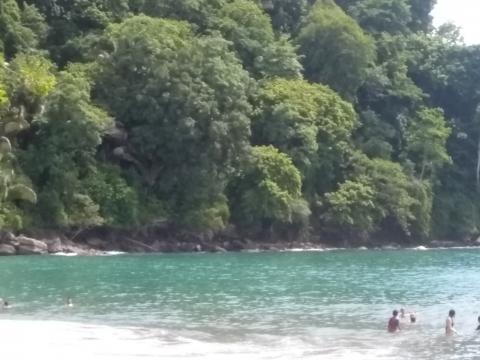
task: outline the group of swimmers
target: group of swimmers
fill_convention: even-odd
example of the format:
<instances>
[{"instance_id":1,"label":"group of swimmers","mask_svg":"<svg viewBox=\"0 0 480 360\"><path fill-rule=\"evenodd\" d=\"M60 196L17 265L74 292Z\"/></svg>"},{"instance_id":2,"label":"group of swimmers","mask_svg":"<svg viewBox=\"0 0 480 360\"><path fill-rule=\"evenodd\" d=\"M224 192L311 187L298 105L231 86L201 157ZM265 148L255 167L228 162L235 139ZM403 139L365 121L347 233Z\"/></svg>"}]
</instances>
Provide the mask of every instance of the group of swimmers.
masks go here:
<instances>
[{"instance_id":1,"label":"group of swimmers","mask_svg":"<svg viewBox=\"0 0 480 360\"><path fill-rule=\"evenodd\" d=\"M404 309L400 309L400 313L396 310L393 311L392 316L389 320L387 328L389 333L393 333L397 332L401 330L400 325L400 319L406 319L406 314ZM455 316L455 310L449 310L448 316L446 320L445 327L445 332L447 336L457 335L458 333L455 328L455 322L454 324ZM416 315L413 311L409 315L411 324L416 322ZM478 319L479 324L476 330L480 332L480 315Z\"/></svg>"},{"instance_id":2,"label":"group of swimmers","mask_svg":"<svg viewBox=\"0 0 480 360\"><path fill-rule=\"evenodd\" d=\"M400 325L400 320L403 320L407 318L407 314L403 308L399 310L401 311L394 310L392 314L392 317L389 319L387 328L390 333L394 333L401 330ZM416 321L416 316L415 312L411 312L408 314L409 320L410 318L410 323L415 323Z\"/></svg>"}]
</instances>

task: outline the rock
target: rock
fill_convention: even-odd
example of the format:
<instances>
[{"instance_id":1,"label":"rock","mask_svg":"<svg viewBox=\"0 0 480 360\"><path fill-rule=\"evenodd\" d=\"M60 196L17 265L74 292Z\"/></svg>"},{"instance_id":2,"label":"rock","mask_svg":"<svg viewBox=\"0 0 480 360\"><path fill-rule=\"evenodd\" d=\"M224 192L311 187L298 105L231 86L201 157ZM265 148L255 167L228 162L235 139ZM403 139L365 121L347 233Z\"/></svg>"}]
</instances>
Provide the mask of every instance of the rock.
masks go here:
<instances>
[{"instance_id":1,"label":"rock","mask_svg":"<svg viewBox=\"0 0 480 360\"><path fill-rule=\"evenodd\" d=\"M98 238L90 238L86 240L86 242L90 247L99 248L104 248L105 246L105 242L102 240Z\"/></svg>"},{"instance_id":2,"label":"rock","mask_svg":"<svg viewBox=\"0 0 480 360\"><path fill-rule=\"evenodd\" d=\"M459 245L460 244L455 242L449 241L433 240L430 245L433 247L446 247L444 248L454 247Z\"/></svg>"},{"instance_id":3,"label":"rock","mask_svg":"<svg viewBox=\"0 0 480 360\"><path fill-rule=\"evenodd\" d=\"M16 255L16 250L14 246L6 244L0 244L0 256Z\"/></svg>"},{"instance_id":4,"label":"rock","mask_svg":"<svg viewBox=\"0 0 480 360\"><path fill-rule=\"evenodd\" d=\"M222 253L226 253L227 251L226 249L220 246L214 246L213 251L213 252Z\"/></svg>"},{"instance_id":5,"label":"rock","mask_svg":"<svg viewBox=\"0 0 480 360\"><path fill-rule=\"evenodd\" d=\"M44 254L48 252L48 247L45 242L30 238L23 236L17 236L14 241L17 249L17 253L20 255L31 255Z\"/></svg>"},{"instance_id":6,"label":"rock","mask_svg":"<svg viewBox=\"0 0 480 360\"><path fill-rule=\"evenodd\" d=\"M63 251L63 247L60 238L56 237L55 238L42 240L47 244L48 253L58 253Z\"/></svg>"},{"instance_id":7,"label":"rock","mask_svg":"<svg viewBox=\"0 0 480 360\"><path fill-rule=\"evenodd\" d=\"M155 240L151 246L156 252L161 252L164 247L164 242L158 241L160 240Z\"/></svg>"},{"instance_id":8,"label":"rock","mask_svg":"<svg viewBox=\"0 0 480 360\"><path fill-rule=\"evenodd\" d=\"M225 241L224 244L224 248L228 250L229 251L240 251L244 249L245 247L245 245L239 240L232 240L230 241Z\"/></svg>"},{"instance_id":9,"label":"rock","mask_svg":"<svg viewBox=\"0 0 480 360\"><path fill-rule=\"evenodd\" d=\"M202 252L203 250L201 245L199 244L198 243L195 247L195 251L198 252Z\"/></svg>"},{"instance_id":10,"label":"rock","mask_svg":"<svg viewBox=\"0 0 480 360\"><path fill-rule=\"evenodd\" d=\"M475 244L480 246L480 237L479 237L475 240Z\"/></svg>"},{"instance_id":11,"label":"rock","mask_svg":"<svg viewBox=\"0 0 480 360\"><path fill-rule=\"evenodd\" d=\"M11 232L5 231L1 231L0 236L0 243L8 244L12 243L12 242L15 238L15 237Z\"/></svg>"},{"instance_id":12,"label":"rock","mask_svg":"<svg viewBox=\"0 0 480 360\"><path fill-rule=\"evenodd\" d=\"M179 250L182 252L195 252L195 244L187 242L181 242L180 245Z\"/></svg>"}]
</instances>

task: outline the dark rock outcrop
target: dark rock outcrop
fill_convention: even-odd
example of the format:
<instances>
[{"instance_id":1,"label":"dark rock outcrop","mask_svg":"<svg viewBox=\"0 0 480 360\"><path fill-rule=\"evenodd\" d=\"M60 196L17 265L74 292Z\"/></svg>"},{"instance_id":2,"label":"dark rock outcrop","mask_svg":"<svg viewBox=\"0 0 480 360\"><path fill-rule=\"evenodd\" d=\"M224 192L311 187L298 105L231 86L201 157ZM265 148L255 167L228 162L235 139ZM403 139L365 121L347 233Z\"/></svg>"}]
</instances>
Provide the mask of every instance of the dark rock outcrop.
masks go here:
<instances>
[{"instance_id":1,"label":"dark rock outcrop","mask_svg":"<svg viewBox=\"0 0 480 360\"><path fill-rule=\"evenodd\" d=\"M55 237L51 239L47 239L43 240L47 245L48 251L50 253L58 253L63 251L63 246L61 241L59 237Z\"/></svg>"},{"instance_id":2,"label":"dark rock outcrop","mask_svg":"<svg viewBox=\"0 0 480 360\"><path fill-rule=\"evenodd\" d=\"M7 244L0 244L0 256L3 256L16 255L16 250L14 246Z\"/></svg>"},{"instance_id":3,"label":"dark rock outcrop","mask_svg":"<svg viewBox=\"0 0 480 360\"><path fill-rule=\"evenodd\" d=\"M24 236L17 236L11 243L16 247L18 255L35 255L46 254L48 251L48 247L46 243L42 241L31 238Z\"/></svg>"}]
</instances>

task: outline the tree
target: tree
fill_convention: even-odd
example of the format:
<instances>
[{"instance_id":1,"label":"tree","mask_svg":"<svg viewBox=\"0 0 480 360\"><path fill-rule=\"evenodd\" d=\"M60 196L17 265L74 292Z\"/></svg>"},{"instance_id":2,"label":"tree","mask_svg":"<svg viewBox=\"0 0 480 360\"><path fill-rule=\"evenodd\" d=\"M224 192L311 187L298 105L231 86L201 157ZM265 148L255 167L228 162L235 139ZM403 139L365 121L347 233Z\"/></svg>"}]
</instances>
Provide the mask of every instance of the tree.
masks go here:
<instances>
[{"instance_id":1,"label":"tree","mask_svg":"<svg viewBox=\"0 0 480 360\"><path fill-rule=\"evenodd\" d=\"M375 48L372 39L365 34L358 24L330 0L319 0L312 9L297 38L300 48L300 52L303 56L303 63L305 70L305 76L311 81L325 83L345 97L354 98L357 90L363 83L366 77L368 68L373 63L375 56Z\"/></svg>"},{"instance_id":2,"label":"tree","mask_svg":"<svg viewBox=\"0 0 480 360\"><path fill-rule=\"evenodd\" d=\"M224 0L164 0L160 1L154 0L142 0L142 3L139 7L139 11L149 16L161 18L168 18L187 21L191 24L192 27L202 32L213 27L213 25L216 19L216 12L220 9L228 2Z\"/></svg>"},{"instance_id":3,"label":"tree","mask_svg":"<svg viewBox=\"0 0 480 360\"><path fill-rule=\"evenodd\" d=\"M359 234L363 237L367 237L377 228L380 216L379 211L375 202L375 190L369 185L361 181L354 181L348 180L342 183L337 191L325 194L326 209L323 218L326 224L331 227L337 232L342 231L348 236L354 236Z\"/></svg>"},{"instance_id":4,"label":"tree","mask_svg":"<svg viewBox=\"0 0 480 360\"><path fill-rule=\"evenodd\" d=\"M257 3L262 6L264 10L268 13L271 18L273 28L278 31L289 34L295 34L300 26L302 20L308 11L309 5L309 0L256 0Z\"/></svg>"},{"instance_id":5,"label":"tree","mask_svg":"<svg viewBox=\"0 0 480 360\"><path fill-rule=\"evenodd\" d=\"M17 76L21 75L13 71L9 65L3 61L3 57L0 53L0 60L3 65L0 69L0 229L18 230L25 225L25 215L22 211L21 206L26 202L34 204L37 202L37 195L34 190L30 180L23 174L21 169L18 165L14 147L11 140L16 134L12 125L17 123L12 121L11 115L14 101L12 97L16 90L11 82L13 73ZM29 86L30 90L35 86ZM24 84L27 86L32 84Z\"/></svg>"},{"instance_id":6,"label":"tree","mask_svg":"<svg viewBox=\"0 0 480 360\"><path fill-rule=\"evenodd\" d=\"M411 28L415 31L419 31L428 32L432 27L432 18L431 14L438 0L410 0L410 2L412 17Z\"/></svg>"},{"instance_id":7,"label":"tree","mask_svg":"<svg viewBox=\"0 0 480 360\"><path fill-rule=\"evenodd\" d=\"M167 201L174 222L186 226L193 225L198 229L198 222L192 220L190 224L183 224L186 218L192 219L191 214L201 214L203 210L217 208L221 201L226 181L233 171L234 164L244 157L249 146L250 124L249 117L251 109L247 96L252 83L248 75L242 68L235 55L228 50L228 42L216 36L196 36L187 23L139 16L109 28L107 37L113 46L109 54L100 62L101 70L97 83L100 98L124 126L129 138L128 146L117 150L124 164L136 173L136 177L151 196Z\"/></svg>"},{"instance_id":8,"label":"tree","mask_svg":"<svg viewBox=\"0 0 480 360\"><path fill-rule=\"evenodd\" d=\"M31 140L22 154L22 167L37 186L39 194L39 203L34 216L40 224L59 227L72 226L85 227L102 224L104 220L99 213L99 205L94 202L82 183L96 165L95 156L97 148L100 144L103 132L112 125L111 119L105 112L94 105L90 99L90 85L87 79L79 76L80 72L62 72L58 83L53 92L49 95L45 106L45 110L34 122L34 133Z\"/></svg>"},{"instance_id":9,"label":"tree","mask_svg":"<svg viewBox=\"0 0 480 360\"><path fill-rule=\"evenodd\" d=\"M45 32L45 25L41 16L33 6L28 6L22 11L15 0L3 0L0 4L0 52L3 52L7 59L11 58L20 51L27 51L36 48Z\"/></svg>"},{"instance_id":10,"label":"tree","mask_svg":"<svg viewBox=\"0 0 480 360\"><path fill-rule=\"evenodd\" d=\"M372 189L374 193L374 202L376 211L378 211L377 224L381 225L381 221L392 220L406 236L410 236L412 228L416 225L417 211L420 207L420 199L417 198L417 184L412 181L399 164L388 160L378 159L370 159L363 154L355 153L352 159L352 165L353 169L351 180L362 183ZM429 232L429 228L420 230L422 231ZM430 223L425 225L429 227Z\"/></svg>"},{"instance_id":11,"label":"tree","mask_svg":"<svg viewBox=\"0 0 480 360\"><path fill-rule=\"evenodd\" d=\"M305 185L305 190L311 198L314 194L326 192L333 182L338 180L335 176L343 161L343 157L350 147L350 137L357 124L357 117L352 106L340 98L337 94L327 87L319 84L311 84L303 80L276 79L264 83L259 93L259 105L258 114L253 125L253 140L255 144L273 145L290 156L297 167L301 170Z\"/></svg>"},{"instance_id":12,"label":"tree","mask_svg":"<svg viewBox=\"0 0 480 360\"><path fill-rule=\"evenodd\" d=\"M438 1L434 0L409 0L407 1L397 1L398 5L393 2L390 4L394 6L401 5L399 9L403 12L402 8L409 7L409 16L408 14L409 21L408 26L410 31L415 32L427 32L433 29L431 12ZM372 5L372 19L375 21L385 21L381 18L385 16L388 20L393 16L398 18L397 14L394 13L394 8L392 8L392 12L388 13L381 11L377 12L378 8L375 3L389 3L382 0L379 2L368 0L336 0L336 3L344 9L348 13L352 12L357 7L362 7L368 11L368 7Z\"/></svg>"},{"instance_id":13,"label":"tree","mask_svg":"<svg viewBox=\"0 0 480 360\"><path fill-rule=\"evenodd\" d=\"M130 15L129 0L28 0L28 2L36 6L47 21L50 27L46 41L46 47L51 55L52 60L60 67L64 69L71 62L92 60L88 58L98 39L101 34L110 23L117 22Z\"/></svg>"},{"instance_id":14,"label":"tree","mask_svg":"<svg viewBox=\"0 0 480 360\"><path fill-rule=\"evenodd\" d=\"M258 5L249 0L234 0L221 8L217 25L224 37L228 40L232 41L235 48L246 69L253 73L256 77L266 77L277 76L295 78L299 77L301 72L301 66L295 53L295 49L285 37L276 38L269 18Z\"/></svg>"},{"instance_id":15,"label":"tree","mask_svg":"<svg viewBox=\"0 0 480 360\"><path fill-rule=\"evenodd\" d=\"M243 227L257 231L272 230L275 225L284 223L288 224L292 223L296 213L302 208L303 213L308 212L308 207L301 197L301 178L300 173L295 167L289 157L272 146L253 147L251 157L238 177L234 180L230 196L234 221Z\"/></svg>"},{"instance_id":16,"label":"tree","mask_svg":"<svg viewBox=\"0 0 480 360\"><path fill-rule=\"evenodd\" d=\"M98 211L106 225L118 227L128 227L137 225L140 221L140 204L139 197L136 190L126 182L122 175L121 169L110 164L98 163L91 170L83 182L82 187L86 188L86 192L93 202L98 205Z\"/></svg>"},{"instance_id":17,"label":"tree","mask_svg":"<svg viewBox=\"0 0 480 360\"><path fill-rule=\"evenodd\" d=\"M450 135L450 130L446 125L442 110L438 109L434 109L422 108L417 112L417 116L409 125L407 129L407 150L420 166L420 179L423 179L426 171L434 171L443 165L451 162L451 159L447 152L446 147L447 140Z\"/></svg>"},{"instance_id":18,"label":"tree","mask_svg":"<svg viewBox=\"0 0 480 360\"><path fill-rule=\"evenodd\" d=\"M361 27L371 33L376 34L384 32L392 34L409 32L409 26L412 20L410 8L409 0L364 0L359 2L355 5L349 8L349 13L357 20Z\"/></svg>"},{"instance_id":19,"label":"tree","mask_svg":"<svg viewBox=\"0 0 480 360\"><path fill-rule=\"evenodd\" d=\"M360 119L361 125L355 136L359 148L368 156L372 158L380 158L388 160L391 160L394 149L392 145L397 134L395 128L387 122L382 120L376 112L372 110L366 110L360 113Z\"/></svg>"}]
</instances>

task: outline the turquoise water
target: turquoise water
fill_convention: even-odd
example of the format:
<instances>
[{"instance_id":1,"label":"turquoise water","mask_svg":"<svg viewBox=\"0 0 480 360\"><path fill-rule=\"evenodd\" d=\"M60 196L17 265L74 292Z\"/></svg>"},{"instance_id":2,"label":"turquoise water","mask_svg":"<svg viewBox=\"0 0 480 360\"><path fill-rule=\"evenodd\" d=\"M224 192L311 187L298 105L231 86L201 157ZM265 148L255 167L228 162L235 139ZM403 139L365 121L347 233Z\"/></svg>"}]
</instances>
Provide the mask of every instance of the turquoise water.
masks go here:
<instances>
[{"instance_id":1,"label":"turquoise water","mask_svg":"<svg viewBox=\"0 0 480 360\"><path fill-rule=\"evenodd\" d=\"M0 297L5 297L13 304L12 308L0 312L0 336L4 353L11 359L40 354L95 359L126 358L217 359L480 359L480 337L475 334L477 318L480 314L480 250L430 250L426 251L348 251L269 253L151 255L98 257L63 257L57 256L0 258ZM392 309L402 307L418 312L418 323L414 325L404 324L401 334L391 335L386 333L386 324ZM453 339L443 336L445 318L450 307L457 310L456 326L461 335ZM18 345L19 338L35 338L36 346L24 348ZM66 297L72 297L75 305L72 309L64 306Z\"/></svg>"}]
</instances>

